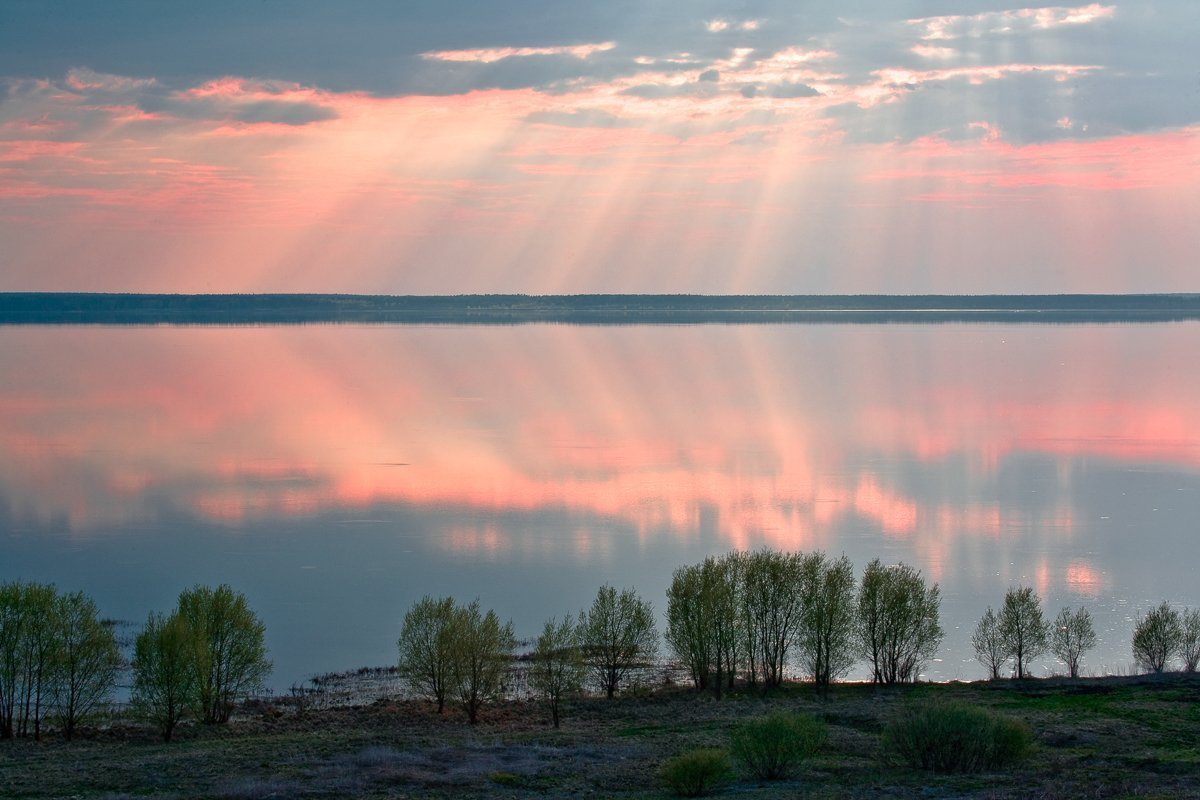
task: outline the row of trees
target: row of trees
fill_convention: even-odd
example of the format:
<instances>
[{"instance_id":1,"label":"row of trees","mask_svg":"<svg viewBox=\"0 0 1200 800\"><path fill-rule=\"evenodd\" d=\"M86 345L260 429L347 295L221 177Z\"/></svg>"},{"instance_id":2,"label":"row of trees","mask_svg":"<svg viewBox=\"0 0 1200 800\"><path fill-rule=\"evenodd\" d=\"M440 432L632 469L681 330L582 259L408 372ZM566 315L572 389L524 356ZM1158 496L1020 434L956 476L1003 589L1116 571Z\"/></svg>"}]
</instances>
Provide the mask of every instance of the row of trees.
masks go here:
<instances>
[{"instance_id":1,"label":"row of trees","mask_svg":"<svg viewBox=\"0 0 1200 800\"><path fill-rule=\"evenodd\" d=\"M504 695L516 645L511 622L501 624L493 610L483 613L477 600L463 607L450 597L437 599L426 596L406 613L398 643L400 672L412 688L434 702L441 714L449 701L459 704L473 725L483 704ZM547 699L556 728L559 722L560 701L570 694L581 690L588 671L611 699L631 669L654 658L658 648L652 605L641 600L634 591L602 586L591 607L578 615L547 621L531 655L530 686Z\"/></svg>"},{"instance_id":2,"label":"row of trees","mask_svg":"<svg viewBox=\"0 0 1200 800\"><path fill-rule=\"evenodd\" d=\"M62 594L53 585L16 582L0 585L0 738L41 737L45 720L56 724L68 739L73 738L82 720L108 698L122 664L112 624L100 619L95 603L81 592Z\"/></svg>"},{"instance_id":3,"label":"row of trees","mask_svg":"<svg viewBox=\"0 0 1200 800\"><path fill-rule=\"evenodd\" d=\"M1005 667L1011 665L1012 674L1019 678L1029 677L1031 662L1049 651L1066 665L1072 678L1078 677L1082 656L1098 644L1090 613L1085 609L1063 608L1052 623L1048 623L1042 613L1040 599L1031 587L1017 587L1008 591L998 614L989 606L971 637L977 658L989 672L991 679L1000 678ZM1176 611L1164 602L1143 616L1135 627L1132 643L1133 656L1138 666L1149 671L1161 673L1178 656L1185 671L1194 672L1200 662L1200 610Z\"/></svg>"},{"instance_id":4,"label":"row of trees","mask_svg":"<svg viewBox=\"0 0 1200 800\"><path fill-rule=\"evenodd\" d=\"M676 570L667 597L665 641L671 653L688 671L695 689L721 695L739 682L764 689L780 686L790 665L796 665L820 687L843 677L860 658L869 662L874 683L891 684L916 681L924 665L935 656L944 634L939 618L941 591L910 566L872 560L857 583L851 561L818 553L733 552ZM556 727L563 699L580 690L589 676L611 699L633 667L655 660L658 640L652 606L633 591L602 586L589 610L547 621L530 654L529 686L547 702ZM399 643L401 672L413 688L433 700L441 713L449 697L459 702L474 723L482 702L501 696L516 649L510 623L501 627L493 611L482 616L477 602L460 608L452 598L425 598L407 613ZM998 612L989 607L971 637L977 657L995 679L1010 665L1014 676L1028 678L1032 661L1051 651L1078 678L1082 657L1098 643L1089 611L1064 607L1051 624L1043 615L1040 598L1029 586L1009 590ZM1132 643L1137 664L1158 672L1176 655L1191 672L1200 660L1200 611L1176 612L1164 604L1141 619ZM481 681L477 663L491 664Z\"/></svg>"},{"instance_id":5,"label":"row of trees","mask_svg":"<svg viewBox=\"0 0 1200 800\"><path fill-rule=\"evenodd\" d=\"M782 684L787 666L794 658L818 686L826 686L846 673L860 657L870 660L874 683L914 682L925 662L934 655L944 634L939 623L939 587L927 585L918 571L905 565L885 566L878 558L869 564L857 589L851 562L845 557L834 560L819 552L806 554L760 551L751 553L735 552L676 570L668 592L666 641L677 658L689 668L695 688L711 690L718 697L741 677L751 686L773 687Z\"/></svg>"},{"instance_id":6,"label":"row of trees","mask_svg":"<svg viewBox=\"0 0 1200 800\"><path fill-rule=\"evenodd\" d=\"M1072 678L1078 677L1082 655L1096 646L1097 639L1089 612L1085 609L1074 610L1069 607L1062 609L1052 625L1046 621L1042 612L1040 599L1031 587L1018 587L1009 590L998 614L989 606L972 635L972 642L977 658L989 672L989 678L1000 678L1004 668L1011 662L1013 674L1018 678L1028 678L1031 662L1049 651L1065 663Z\"/></svg>"},{"instance_id":7,"label":"row of trees","mask_svg":"<svg viewBox=\"0 0 1200 800\"><path fill-rule=\"evenodd\" d=\"M0 738L41 737L45 721L55 725L70 740L87 717L107 705L123 666L112 623L99 618L95 601L81 592L62 594L52 585L17 582L0 585ZM168 616L152 613L134 643L132 700L134 707L157 725L167 741L179 721L189 714L206 723L226 722L237 699L262 689L270 669L263 642L265 629L242 596L224 584L216 589L200 586L181 592L176 609Z\"/></svg>"}]
</instances>

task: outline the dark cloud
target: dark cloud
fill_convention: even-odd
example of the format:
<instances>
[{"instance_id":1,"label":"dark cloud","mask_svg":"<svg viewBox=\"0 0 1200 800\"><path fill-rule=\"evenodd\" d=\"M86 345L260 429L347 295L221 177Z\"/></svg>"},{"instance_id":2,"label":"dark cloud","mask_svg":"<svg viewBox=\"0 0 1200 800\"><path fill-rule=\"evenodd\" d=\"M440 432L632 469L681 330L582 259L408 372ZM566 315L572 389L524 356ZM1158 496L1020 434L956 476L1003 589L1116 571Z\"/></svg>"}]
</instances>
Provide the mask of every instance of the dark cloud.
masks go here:
<instances>
[{"instance_id":1,"label":"dark cloud","mask_svg":"<svg viewBox=\"0 0 1200 800\"><path fill-rule=\"evenodd\" d=\"M797 82L792 83L786 82L769 85L767 93L771 98L786 99L813 97L820 96L821 92L810 86Z\"/></svg>"},{"instance_id":2,"label":"dark cloud","mask_svg":"<svg viewBox=\"0 0 1200 800\"><path fill-rule=\"evenodd\" d=\"M698 81L718 82L720 79L720 74L718 70L714 69L710 69L701 73L698 77Z\"/></svg>"},{"instance_id":3,"label":"dark cloud","mask_svg":"<svg viewBox=\"0 0 1200 800\"><path fill-rule=\"evenodd\" d=\"M531 113L525 118L528 122L566 127L591 128L613 128L630 126L630 122L608 112L598 109L578 109L570 111L542 111Z\"/></svg>"}]
</instances>

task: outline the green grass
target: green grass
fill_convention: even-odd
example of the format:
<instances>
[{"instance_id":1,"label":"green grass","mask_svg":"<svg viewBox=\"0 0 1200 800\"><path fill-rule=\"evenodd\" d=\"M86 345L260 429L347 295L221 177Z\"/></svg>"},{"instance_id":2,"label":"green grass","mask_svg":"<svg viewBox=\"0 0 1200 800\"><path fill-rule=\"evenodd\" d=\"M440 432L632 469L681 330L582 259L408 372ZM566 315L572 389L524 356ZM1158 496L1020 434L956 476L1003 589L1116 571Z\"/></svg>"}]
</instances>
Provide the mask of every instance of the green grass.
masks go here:
<instances>
[{"instance_id":1,"label":"green grass","mask_svg":"<svg viewBox=\"0 0 1200 800\"><path fill-rule=\"evenodd\" d=\"M728 747L738 726L777 710L814 716L825 724L829 740L794 776L768 784L744 775L726 793L748 798L795 796L831 799L949 797L993 800L1196 796L1200 778L1200 678L1173 676L1167 680L1089 679L1084 686L1060 680L877 688L866 685L838 685L822 696L806 686L788 686L766 697L741 691L721 703L673 688L640 698L584 699L571 703L561 729L555 730L537 705L515 702L489 709L478 726L470 726L457 714L438 715L422 702L385 702L359 708L315 710L270 721L246 713L225 728L185 727L171 745L156 741L152 731L132 724L86 733L81 741L0 742L0 798L76 797L85 800L118 800L122 797L269 797L555 798L586 795L637 800L665 797L657 776L664 762L693 748ZM981 775L936 775L886 760L881 735L886 722L904 705L949 699L1025 721L1033 732L1037 748L1023 763Z\"/></svg>"}]
</instances>

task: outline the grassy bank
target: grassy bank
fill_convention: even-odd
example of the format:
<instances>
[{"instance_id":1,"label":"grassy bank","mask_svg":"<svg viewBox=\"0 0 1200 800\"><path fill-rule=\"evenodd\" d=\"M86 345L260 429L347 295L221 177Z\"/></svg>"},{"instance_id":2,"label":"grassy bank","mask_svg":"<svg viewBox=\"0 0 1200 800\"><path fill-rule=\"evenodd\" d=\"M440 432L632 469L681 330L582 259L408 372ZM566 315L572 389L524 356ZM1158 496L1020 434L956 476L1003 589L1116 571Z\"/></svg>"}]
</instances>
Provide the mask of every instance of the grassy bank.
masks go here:
<instances>
[{"instance_id":1,"label":"grassy bank","mask_svg":"<svg viewBox=\"0 0 1200 800\"><path fill-rule=\"evenodd\" d=\"M250 704L225 727L186 726L173 744L161 744L150 729L120 720L86 732L82 741L0 742L0 795L7 797L316 797L665 797L655 775L663 761L693 747L727 747L733 727L740 721L778 709L802 711L826 720L829 740L795 780L766 784L742 776L721 795L742 797L885 798L1200 798L1200 677L1171 675L1158 677L920 685L888 689L856 684L838 685L824 698L802 684L765 698L752 693L735 694L719 702L675 687L607 700L592 697L571 702L561 729L551 729L544 708L532 702L510 702L486 709L479 725L472 727L455 711L438 717L428 704L405 700L299 712L289 705ZM1033 730L1037 748L1023 764L1001 772L951 776L924 773L889 761L880 744L881 727L902 702L954 698L1026 721Z\"/></svg>"}]
</instances>

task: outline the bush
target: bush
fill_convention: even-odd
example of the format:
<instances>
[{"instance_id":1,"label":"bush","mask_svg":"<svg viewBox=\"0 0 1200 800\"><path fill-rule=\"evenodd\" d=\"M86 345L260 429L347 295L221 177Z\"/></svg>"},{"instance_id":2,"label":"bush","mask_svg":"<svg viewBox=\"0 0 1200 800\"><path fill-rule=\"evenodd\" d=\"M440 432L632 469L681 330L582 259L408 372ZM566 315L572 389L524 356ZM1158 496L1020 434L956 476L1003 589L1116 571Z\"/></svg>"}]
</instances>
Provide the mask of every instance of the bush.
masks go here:
<instances>
[{"instance_id":1,"label":"bush","mask_svg":"<svg viewBox=\"0 0 1200 800\"><path fill-rule=\"evenodd\" d=\"M803 760L817 752L824 743L827 735L824 723L813 716L777 711L766 716L745 722L736 728L732 737L731 748L734 758L740 762L758 779L769 780L782 779L792 774Z\"/></svg>"},{"instance_id":2,"label":"bush","mask_svg":"<svg viewBox=\"0 0 1200 800\"><path fill-rule=\"evenodd\" d=\"M733 772L729 757L726 751L719 749L696 749L680 755L666 762L660 770L660 777L664 785L678 796L689 797L699 797L707 794L732 780Z\"/></svg>"},{"instance_id":3,"label":"bush","mask_svg":"<svg viewBox=\"0 0 1200 800\"><path fill-rule=\"evenodd\" d=\"M1032 748L1032 733L1025 723L959 702L934 702L927 705L906 707L889 722L883 733L884 749L912 767L941 773L974 772L1003 768L1024 758Z\"/></svg>"}]
</instances>

